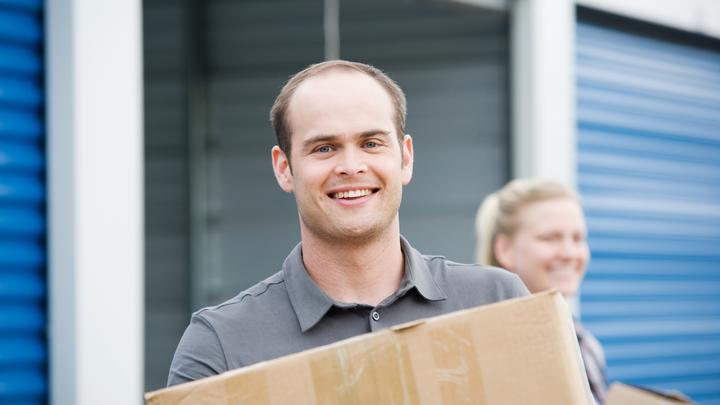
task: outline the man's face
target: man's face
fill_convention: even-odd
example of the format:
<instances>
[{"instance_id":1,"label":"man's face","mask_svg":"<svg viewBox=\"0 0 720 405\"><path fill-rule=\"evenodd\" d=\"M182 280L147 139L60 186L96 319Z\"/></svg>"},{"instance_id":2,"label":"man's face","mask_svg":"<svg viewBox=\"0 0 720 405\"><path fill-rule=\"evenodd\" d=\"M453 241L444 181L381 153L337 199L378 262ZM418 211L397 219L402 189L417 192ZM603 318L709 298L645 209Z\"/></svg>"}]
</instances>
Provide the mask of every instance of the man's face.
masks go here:
<instances>
[{"instance_id":1,"label":"man's face","mask_svg":"<svg viewBox=\"0 0 720 405\"><path fill-rule=\"evenodd\" d=\"M401 146L398 140L393 120L394 111L392 102L386 90L371 77L361 73L336 71L309 78L298 87L289 105L289 120L292 131L292 172L283 153L277 146L273 150L273 161L276 177L284 190L295 194L303 231L324 240L335 241L357 241L369 240L398 224L397 214L400 205L403 185L408 184L412 175L412 141L406 134Z\"/></svg>"}]
</instances>

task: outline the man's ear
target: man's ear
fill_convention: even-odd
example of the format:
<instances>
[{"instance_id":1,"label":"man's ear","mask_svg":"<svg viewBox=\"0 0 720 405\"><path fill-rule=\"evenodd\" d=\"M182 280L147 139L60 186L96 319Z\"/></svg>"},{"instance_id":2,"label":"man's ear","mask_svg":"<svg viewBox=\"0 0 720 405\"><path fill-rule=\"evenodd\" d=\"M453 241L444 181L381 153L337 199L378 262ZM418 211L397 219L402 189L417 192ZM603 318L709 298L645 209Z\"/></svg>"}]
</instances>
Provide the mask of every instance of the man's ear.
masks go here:
<instances>
[{"instance_id":1,"label":"man's ear","mask_svg":"<svg viewBox=\"0 0 720 405\"><path fill-rule=\"evenodd\" d=\"M278 183L283 190L289 193L293 191L293 178L288 159L284 152L277 146L272 147L272 162L275 176Z\"/></svg>"},{"instance_id":2,"label":"man's ear","mask_svg":"<svg viewBox=\"0 0 720 405\"><path fill-rule=\"evenodd\" d=\"M499 264L504 268L509 271L513 271L514 267L514 258L512 242L508 236L504 234L500 234L496 236L493 244L493 248L495 256Z\"/></svg>"},{"instance_id":3,"label":"man's ear","mask_svg":"<svg viewBox=\"0 0 720 405\"><path fill-rule=\"evenodd\" d=\"M412 177L413 169L413 151L412 138L406 134L403 139L401 147L403 148L403 154L402 177L402 184L407 185L410 181Z\"/></svg>"}]
</instances>

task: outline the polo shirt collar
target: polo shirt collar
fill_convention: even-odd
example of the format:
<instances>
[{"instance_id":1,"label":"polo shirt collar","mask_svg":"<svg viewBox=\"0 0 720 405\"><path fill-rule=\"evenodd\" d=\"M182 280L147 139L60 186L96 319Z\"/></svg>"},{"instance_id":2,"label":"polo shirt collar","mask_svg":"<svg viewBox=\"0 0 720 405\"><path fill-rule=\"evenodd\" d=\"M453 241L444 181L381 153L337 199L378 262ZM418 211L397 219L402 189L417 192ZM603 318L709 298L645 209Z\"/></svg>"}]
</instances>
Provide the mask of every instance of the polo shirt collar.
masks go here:
<instances>
[{"instance_id":1,"label":"polo shirt collar","mask_svg":"<svg viewBox=\"0 0 720 405\"><path fill-rule=\"evenodd\" d=\"M332 307L333 303L332 299L312 280L304 266L302 258L302 243L299 243L286 259L283 265L283 270L285 278L287 291L292 305L303 332L313 327L328 311Z\"/></svg>"},{"instance_id":2,"label":"polo shirt collar","mask_svg":"<svg viewBox=\"0 0 720 405\"><path fill-rule=\"evenodd\" d=\"M405 277L409 278L411 285L415 287L424 298L431 301L438 301L447 299L446 297L435 281L426 262L423 257L418 251L411 247L407 240L401 234L400 238L401 246L405 259Z\"/></svg>"},{"instance_id":3,"label":"polo shirt collar","mask_svg":"<svg viewBox=\"0 0 720 405\"><path fill-rule=\"evenodd\" d=\"M320 321L333 305L334 301L312 280L304 266L302 258L302 243L299 243L288 256L283 265L283 271L290 300L303 332L307 331ZM405 238L400 236L401 247L405 258L405 272L402 285L407 280L407 291L414 286L424 298L431 301L445 300L447 298L435 282L427 264L420 253L411 247Z\"/></svg>"}]
</instances>

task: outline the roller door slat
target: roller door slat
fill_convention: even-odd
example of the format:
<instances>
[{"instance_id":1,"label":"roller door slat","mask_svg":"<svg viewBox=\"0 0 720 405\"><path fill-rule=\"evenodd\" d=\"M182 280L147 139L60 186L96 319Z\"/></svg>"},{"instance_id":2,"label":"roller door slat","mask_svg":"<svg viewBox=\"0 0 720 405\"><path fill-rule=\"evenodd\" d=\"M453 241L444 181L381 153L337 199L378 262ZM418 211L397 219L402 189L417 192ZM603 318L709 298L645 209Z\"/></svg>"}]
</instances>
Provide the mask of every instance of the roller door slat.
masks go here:
<instances>
[{"instance_id":1,"label":"roller door slat","mask_svg":"<svg viewBox=\"0 0 720 405\"><path fill-rule=\"evenodd\" d=\"M38 172L44 168L44 157L38 145L14 142L4 142L0 141L0 170L6 172Z\"/></svg>"},{"instance_id":2,"label":"roller door slat","mask_svg":"<svg viewBox=\"0 0 720 405\"><path fill-rule=\"evenodd\" d=\"M15 368L25 366L42 366L47 359L47 352L44 341L41 338L32 336L22 336L24 337L6 338L0 338L0 369L7 369L11 367Z\"/></svg>"},{"instance_id":3,"label":"roller door slat","mask_svg":"<svg viewBox=\"0 0 720 405\"><path fill-rule=\"evenodd\" d=\"M24 75L35 75L39 73L41 69L41 62L37 51L24 47L12 46L0 44L0 72L5 73L10 73Z\"/></svg>"},{"instance_id":4,"label":"roller door slat","mask_svg":"<svg viewBox=\"0 0 720 405\"><path fill-rule=\"evenodd\" d=\"M11 174L5 175L0 173L0 203L11 203L15 202L26 203L39 203L43 201L45 197L45 191L39 175L15 175Z\"/></svg>"},{"instance_id":5,"label":"roller door slat","mask_svg":"<svg viewBox=\"0 0 720 405\"><path fill-rule=\"evenodd\" d=\"M22 140L33 141L39 139L42 134L42 127L41 120L38 114L18 109L12 109L0 105L0 140Z\"/></svg>"},{"instance_id":6,"label":"roller door slat","mask_svg":"<svg viewBox=\"0 0 720 405\"><path fill-rule=\"evenodd\" d=\"M16 238L7 240L0 239L0 268L6 269L13 268L36 268L44 264L44 246L38 241L25 241Z\"/></svg>"},{"instance_id":7,"label":"roller door slat","mask_svg":"<svg viewBox=\"0 0 720 405\"><path fill-rule=\"evenodd\" d=\"M720 357L720 342L713 340L697 340L690 344L677 344L665 342L652 342L616 344L609 344L604 347L607 360L618 364L632 364L654 359L658 358L675 359L680 359L695 358L705 356Z\"/></svg>"},{"instance_id":8,"label":"roller door slat","mask_svg":"<svg viewBox=\"0 0 720 405\"><path fill-rule=\"evenodd\" d=\"M45 287L43 278L38 274L30 274L0 273L0 303L5 302L39 302L43 300L45 296Z\"/></svg>"},{"instance_id":9,"label":"roller door slat","mask_svg":"<svg viewBox=\"0 0 720 405\"><path fill-rule=\"evenodd\" d=\"M38 401L34 403L42 404L41 398L47 391L47 385L44 374L41 368L31 369L33 368L24 368L15 370L0 370L0 402L4 404L15 402L16 403L24 403L21 401Z\"/></svg>"},{"instance_id":10,"label":"roller door slat","mask_svg":"<svg viewBox=\"0 0 720 405\"><path fill-rule=\"evenodd\" d=\"M15 7L29 11L37 11L41 8L42 0L0 0L0 6L5 5Z\"/></svg>"},{"instance_id":11,"label":"roller door slat","mask_svg":"<svg viewBox=\"0 0 720 405\"><path fill-rule=\"evenodd\" d=\"M38 304L27 304L23 305L17 304L6 304L0 303L0 333L6 336L15 333L43 332L45 327L44 305Z\"/></svg>"},{"instance_id":12,"label":"roller door slat","mask_svg":"<svg viewBox=\"0 0 720 405\"><path fill-rule=\"evenodd\" d=\"M39 83L35 80L28 79L23 77L13 77L9 75L0 75L0 105L9 105L27 108L34 108L39 107L42 101L42 94Z\"/></svg>"},{"instance_id":13,"label":"roller door slat","mask_svg":"<svg viewBox=\"0 0 720 405\"><path fill-rule=\"evenodd\" d=\"M36 208L30 208L4 207L0 206L0 237L5 237L12 236L36 238L42 236L45 230L45 219L40 209Z\"/></svg>"},{"instance_id":14,"label":"roller door slat","mask_svg":"<svg viewBox=\"0 0 720 405\"><path fill-rule=\"evenodd\" d=\"M583 295L634 295L638 296L649 295L663 295L669 297L677 295L688 295L692 294L702 296L711 296L720 290L720 280L714 281L656 281L642 280L636 281L624 280L622 284L614 281L596 280L592 280L594 281L583 286L581 291Z\"/></svg>"},{"instance_id":15,"label":"roller door slat","mask_svg":"<svg viewBox=\"0 0 720 405\"><path fill-rule=\"evenodd\" d=\"M641 384L653 381L662 381L714 377L720 375L720 357L710 357L684 361L659 361L645 364L641 363L631 364L633 365L618 364L613 367L611 373L608 373L611 379L632 382Z\"/></svg>"},{"instance_id":16,"label":"roller door slat","mask_svg":"<svg viewBox=\"0 0 720 405\"><path fill-rule=\"evenodd\" d=\"M675 300L665 299L658 301L653 300L643 301L618 301L615 296L604 296L605 301L585 301L582 310L582 316L587 321L599 321L603 319L638 319L656 317L694 316L695 315L720 317L720 303L712 299L698 300ZM720 342L716 342L719 350L720 350Z\"/></svg>"},{"instance_id":17,"label":"roller door slat","mask_svg":"<svg viewBox=\"0 0 720 405\"><path fill-rule=\"evenodd\" d=\"M664 277L709 277L720 278L717 270L720 263L720 261L716 262L709 261L690 263L686 261L674 261L664 260L660 261L642 260L618 260L598 258L592 258L593 271L588 277L611 277L615 275L654 277L660 279ZM692 266L693 274L689 275L686 269L688 265Z\"/></svg>"},{"instance_id":18,"label":"roller door slat","mask_svg":"<svg viewBox=\"0 0 720 405\"><path fill-rule=\"evenodd\" d=\"M0 39L9 42L15 42L23 44L37 44L41 38L41 30L39 18L29 13L17 11L10 7L0 7Z\"/></svg>"},{"instance_id":19,"label":"roller door slat","mask_svg":"<svg viewBox=\"0 0 720 405\"><path fill-rule=\"evenodd\" d=\"M720 188L709 183L650 178L632 175L628 173L624 176L620 173L614 174L582 170L582 181L580 185L587 194L606 194L610 192L621 193L628 195L653 195L659 198L674 198L681 197L692 200L706 200L713 201L720 198Z\"/></svg>"},{"instance_id":20,"label":"roller door slat","mask_svg":"<svg viewBox=\"0 0 720 405\"><path fill-rule=\"evenodd\" d=\"M592 322L593 332L598 339L636 341L640 341L645 338L684 338L696 336L716 336L720 335L720 317L697 317L697 319L689 319L684 317L662 320L645 320L641 321L637 320L627 321L622 320L612 321L613 320Z\"/></svg>"}]
</instances>

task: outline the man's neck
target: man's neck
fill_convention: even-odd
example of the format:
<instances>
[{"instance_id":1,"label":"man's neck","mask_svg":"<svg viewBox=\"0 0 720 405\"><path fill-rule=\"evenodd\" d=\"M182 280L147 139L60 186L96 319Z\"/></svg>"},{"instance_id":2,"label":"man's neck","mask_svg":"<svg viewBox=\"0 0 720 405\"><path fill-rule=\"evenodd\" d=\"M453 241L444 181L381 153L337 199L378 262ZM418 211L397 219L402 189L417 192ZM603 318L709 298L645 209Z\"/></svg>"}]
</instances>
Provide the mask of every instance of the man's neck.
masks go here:
<instances>
[{"instance_id":1,"label":"man's neck","mask_svg":"<svg viewBox=\"0 0 720 405\"><path fill-rule=\"evenodd\" d=\"M314 237L303 231L303 262L310 276L322 290L336 301L348 303L360 303L375 306L397 290L404 275L404 258L401 248L399 233L399 227L395 226L380 237L364 243L355 243L351 241L331 242Z\"/></svg>"}]
</instances>

